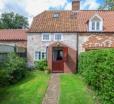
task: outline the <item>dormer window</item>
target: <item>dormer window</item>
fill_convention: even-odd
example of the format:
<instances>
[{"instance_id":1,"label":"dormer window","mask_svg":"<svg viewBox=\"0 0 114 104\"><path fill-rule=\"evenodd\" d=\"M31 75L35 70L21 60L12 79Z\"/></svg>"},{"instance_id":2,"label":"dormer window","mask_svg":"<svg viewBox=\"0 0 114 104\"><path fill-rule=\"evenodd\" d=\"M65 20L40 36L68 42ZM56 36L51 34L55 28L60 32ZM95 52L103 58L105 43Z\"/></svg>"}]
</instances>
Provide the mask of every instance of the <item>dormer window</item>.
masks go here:
<instances>
[{"instance_id":1,"label":"dormer window","mask_svg":"<svg viewBox=\"0 0 114 104\"><path fill-rule=\"evenodd\" d=\"M54 13L53 16L53 18L59 18L60 14L58 13Z\"/></svg>"},{"instance_id":2,"label":"dormer window","mask_svg":"<svg viewBox=\"0 0 114 104\"><path fill-rule=\"evenodd\" d=\"M94 15L89 21L89 31L98 32L103 31L103 19L98 15Z\"/></svg>"}]
</instances>

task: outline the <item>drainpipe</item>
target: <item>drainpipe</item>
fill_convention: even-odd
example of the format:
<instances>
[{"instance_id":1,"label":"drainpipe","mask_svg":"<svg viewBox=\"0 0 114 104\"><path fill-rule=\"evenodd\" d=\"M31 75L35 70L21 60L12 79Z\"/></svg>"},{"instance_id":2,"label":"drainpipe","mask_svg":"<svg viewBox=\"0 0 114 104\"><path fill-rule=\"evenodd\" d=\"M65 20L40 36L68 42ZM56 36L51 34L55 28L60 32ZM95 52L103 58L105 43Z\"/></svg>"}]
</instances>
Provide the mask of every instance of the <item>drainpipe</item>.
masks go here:
<instances>
[{"instance_id":1,"label":"drainpipe","mask_svg":"<svg viewBox=\"0 0 114 104\"><path fill-rule=\"evenodd\" d=\"M79 65L78 67L79 59L79 52L78 48L79 42L79 34L77 32L77 53L76 54L77 58L76 62L77 60L77 66L76 64L77 70L76 74L77 72L78 74L79 68L78 70Z\"/></svg>"}]
</instances>

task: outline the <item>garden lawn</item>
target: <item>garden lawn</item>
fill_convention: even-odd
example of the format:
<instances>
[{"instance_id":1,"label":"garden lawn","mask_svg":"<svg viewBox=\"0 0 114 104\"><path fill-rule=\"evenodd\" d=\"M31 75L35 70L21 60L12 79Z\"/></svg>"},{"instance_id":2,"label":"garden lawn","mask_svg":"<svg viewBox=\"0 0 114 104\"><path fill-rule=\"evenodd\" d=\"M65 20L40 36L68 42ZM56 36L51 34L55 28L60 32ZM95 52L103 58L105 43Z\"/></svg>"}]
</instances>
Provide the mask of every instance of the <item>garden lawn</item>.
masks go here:
<instances>
[{"instance_id":1,"label":"garden lawn","mask_svg":"<svg viewBox=\"0 0 114 104\"><path fill-rule=\"evenodd\" d=\"M88 89L86 85L83 81L79 75L68 74L64 74L60 76L60 81L61 87L60 94L61 92L59 100L59 104L95 104L95 101L93 100L94 96L94 93Z\"/></svg>"},{"instance_id":2,"label":"garden lawn","mask_svg":"<svg viewBox=\"0 0 114 104\"><path fill-rule=\"evenodd\" d=\"M17 84L4 88L0 88L0 104L41 104L43 98L46 91L48 85L49 75L39 71L35 71L27 73L27 77Z\"/></svg>"}]
</instances>

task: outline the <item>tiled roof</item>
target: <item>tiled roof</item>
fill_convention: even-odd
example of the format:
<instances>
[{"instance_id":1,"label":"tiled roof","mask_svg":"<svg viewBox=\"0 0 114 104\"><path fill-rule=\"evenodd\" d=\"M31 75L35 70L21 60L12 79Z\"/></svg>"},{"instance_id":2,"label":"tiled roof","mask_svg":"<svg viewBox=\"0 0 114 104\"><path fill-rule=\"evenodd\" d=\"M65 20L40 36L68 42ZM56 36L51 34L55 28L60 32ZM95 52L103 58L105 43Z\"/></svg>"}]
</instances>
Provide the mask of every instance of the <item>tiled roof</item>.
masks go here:
<instances>
[{"instance_id":1,"label":"tiled roof","mask_svg":"<svg viewBox=\"0 0 114 104\"><path fill-rule=\"evenodd\" d=\"M100 11L96 10L82 10L78 11L46 11L40 14L33 19L33 23L32 23L31 27L28 32L87 32L88 30L88 21L91 17L97 13L99 15L103 18L104 28L103 26L104 30L103 32L114 32L114 11L98 10ZM59 17L57 18L53 18L53 15L58 13L59 15Z\"/></svg>"},{"instance_id":2,"label":"tiled roof","mask_svg":"<svg viewBox=\"0 0 114 104\"><path fill-rule=\"evenodd\" d=\"M1 29L0 32L0 39L1 41L6 40L8 41L13 40L11 41L20 40L27 40L27 37L26 30L22 29Z\"/></svg>"},{"instance_id":3,"label":"tiled roof","mask_svg":"<svg viewBox=\"0 0 114 104\"><path fill-rule=\"evenodd\" d=\"M81 32L87 32L88 30L88 22L90 18L96 14L98 14L103 20L103 32L114 32L114 11L100 10L102 11L98 10L100 11L91 10L89 11L80 11L78 14L78 31Z\"/></svg>"},{"instance_id":4,"label":"tiled roof","mask_svg":"<svg viewBox=\"0 0 114 104\"><path fill-rule=\"evenodd\" d=\"M77 31L77 18L76 20L77 16L77 12L65 11L46 11L41 14L37 16L33 19L33 22L31 28L30 27L29 32L70 32L74 30L75 31ZM59 17L58 18L54 18L54 16L53 18L54 14L59 14Z\"/></svg>"}]
</instances>

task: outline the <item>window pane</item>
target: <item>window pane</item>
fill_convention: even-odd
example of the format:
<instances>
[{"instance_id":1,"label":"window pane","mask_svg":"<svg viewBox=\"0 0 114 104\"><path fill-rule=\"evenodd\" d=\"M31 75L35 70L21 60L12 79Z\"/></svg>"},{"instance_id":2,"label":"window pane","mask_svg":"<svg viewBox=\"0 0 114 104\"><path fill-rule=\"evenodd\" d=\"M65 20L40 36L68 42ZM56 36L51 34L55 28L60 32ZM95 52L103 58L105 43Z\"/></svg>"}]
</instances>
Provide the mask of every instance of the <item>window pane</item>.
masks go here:
<instances>
[{"instance_id":1,"label":"window pane","mask_svg":"<svg viewBox=\"0 0 114 104\"><path fill-rule=\"evenodd\" d=\"M46 52L42 52L42 59L46 59Z\"/></svg>"},{"instance_id":2,"label":"window pane","mask_svg":"<svg viewBox=\"0 0 114 104\"><path fill-rule=\"evenodd\" d=\"M41 52L36 51L35 54L35 60L40 60L41 58Z\"/></svg>"},{"instance_id":3,"label":"window pane","mask_svg":"<svg viewBox=\"0 0 114 104\"><path fill-rule=\"evenodd\" d=\"M43 34L43 40L47 41L46 40L48 41L49 39L49 34Z\"/></svg>"},{"instance_id":4,"label":"window pane","mask_svg":"<svg viewBox=\"0 0 114 104\"><path fill-rule=\"evenodd\" d=\"M96 30L99 30L100 28L100 23L98 21L96 24Z\"/></svg>"},{"instance_id":5,"label":"window pane","mask_svg":"<svg viewBox=\"0 0 114 104\"><path fill-rule=\"evenodd\" d=\"M62 40L62 38L61 34L55 34L55 40L58 41Z\"/></svg>"},{"instance_id":6,"label":"window pane","mask_svg":"<svg viewBox=\"0 0 114 104\"><path fill-rule=\"evenodd\" d=\"M92 30L95 30L95 22L92 22Z\"/></svg>"}]
</instances>

